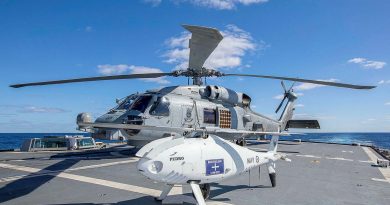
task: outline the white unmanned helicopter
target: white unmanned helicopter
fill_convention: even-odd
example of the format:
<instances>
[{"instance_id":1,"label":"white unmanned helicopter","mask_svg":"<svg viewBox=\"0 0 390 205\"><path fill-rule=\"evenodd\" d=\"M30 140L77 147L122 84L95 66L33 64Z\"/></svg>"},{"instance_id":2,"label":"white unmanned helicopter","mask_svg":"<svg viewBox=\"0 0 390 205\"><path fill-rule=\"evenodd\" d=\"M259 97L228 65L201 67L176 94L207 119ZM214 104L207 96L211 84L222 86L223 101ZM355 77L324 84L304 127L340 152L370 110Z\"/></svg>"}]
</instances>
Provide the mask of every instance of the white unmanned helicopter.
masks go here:
<instances>
[{"instance_id":1,"label":"white unmanned helicopter","mask_svg":"<svg viewBox=\"0 0 390 205\"><path fill-rule=\"evenodd\" d=\"M225 140L215 135L210 135L204 132L194 132L189 136L185 137L181 136L177 137L176 136L168 137L153 141L145 146L137 152L136 156L141 157L137 166L138 170L145 176L153 180L168 184L156 200L164 200L174 185L175 184L190 184L196 200L199 205L206 205L205 200L210 196L210 187L209 183L216 182L238 175L260 165L266 165L270 176L272 187L276 186L275 161L279 159L291 161L283 155L276 152L278 141L278 135L273 136L267 153L261 153L253 151Z\"/></svg>"},{"instance_id":2,"label":"white unmanned helicopter","mask_svg":"<svg viewBox=\"0 0 390 205\"><path fill-rule=\"evenodd\" d=\"M270 135L277 134L289 128L310 128L319 129L319 123L315 120L291 120L295 101L297 97L293 92L292 87L287 90L282 82L284 90L284 98L276 110L277 113L287 98L286 113L276 120L267 117L250 110L251 98L246 94L216 85L203 85L202 78L211 77L224 77L233 76L250 77L274 79L317 84L356 89L371 89L375 86L366 86L295 78L247 74L229 74L203 67L204 63L221 41L223 37L217 29L197 26L185 25L183 26L193 34L189 42L190 51L189 62L189 68L185 70L178 70L166 73L148 73L95 77L17 84L10 86L16 88L31 86L58 84L81 82L125 79L154 78L166 76L177 77L182 76L193 79L193 85L165 87L161 89L149 90L144 93L133 94L117 101L118 105L93 121L91 115L87 113L80 113L77 117L78 130L90 132L93 138L112 140L127 140L130 145L142 146L154 140L170 136L172 131L182 134L189 131L201 128L207 129L207 134L214 134L229 140L236 140L238 144L244 145L244 137Z\"/></svg>"}]
</instances>

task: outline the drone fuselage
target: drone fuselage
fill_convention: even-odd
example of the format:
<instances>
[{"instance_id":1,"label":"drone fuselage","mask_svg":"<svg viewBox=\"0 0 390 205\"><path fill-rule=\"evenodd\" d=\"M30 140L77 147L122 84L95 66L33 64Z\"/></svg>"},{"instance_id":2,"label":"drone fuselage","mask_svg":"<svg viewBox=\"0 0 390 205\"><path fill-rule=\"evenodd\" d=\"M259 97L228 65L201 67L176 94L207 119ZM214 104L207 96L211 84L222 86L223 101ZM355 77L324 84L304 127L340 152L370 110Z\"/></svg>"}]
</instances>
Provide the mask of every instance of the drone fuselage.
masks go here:
<instances>
[{"instance_id":1,"label":"drone fuselage","mask_svg":"<svg viewBox=\"0 0 390 205\"><path fill-rule=\"evenodd\" d=\"M157 140L143 147L136 155L141 158L138 163L137 167L141 174L153 180L163 182L169 184L186 184L194 181L200 184L210 183L220 181L225 179L242 173L250 169L264 164L271 163L280 158L277 153L272 151L264 153L256 152L237 145L214 135L208 135L206 139L202 138L202 134L194 137L181 137L177 138L173 137L168 137Z\"/></svg>"}]
</instances>

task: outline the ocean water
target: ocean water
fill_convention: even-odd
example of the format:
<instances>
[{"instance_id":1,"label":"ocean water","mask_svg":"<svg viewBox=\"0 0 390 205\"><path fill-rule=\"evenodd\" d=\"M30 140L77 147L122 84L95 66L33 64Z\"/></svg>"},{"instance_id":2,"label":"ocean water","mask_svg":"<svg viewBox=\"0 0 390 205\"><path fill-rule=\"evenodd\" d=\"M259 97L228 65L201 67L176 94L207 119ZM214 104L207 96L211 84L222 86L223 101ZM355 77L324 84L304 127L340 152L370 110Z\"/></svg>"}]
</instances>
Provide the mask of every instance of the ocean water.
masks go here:
<instances>
[{"instance_id":1,"label":"ocean water","mask_svg":"<svg viewBox=\"0 0 390 205\"><path fill-rule=\"evenodd\" d=\"M282 136L281 139L291 140L296 139L302 139L303 141L324 142L330 143L347 144L357 143L369 145L373 145L377 147L383 148L390 149L390 133L307 133L305 134L295 134L288 136Z\"/></svg>"},{"instance_id":2,"label":"ocean water","mask_svg":"<svg viewBox=\"0 0 390 205\"><path fill-rule=\"evenodd\" d=\"M383 148L390 149L390 133L308 133L306 134L296 134L289 136L283 136L280 138L286 140L301 139L307 141L336 143L345 144L357 143L366 144L371 144L375 146ZM77 135L90 136L90 133L0 133L0 150L20 148L21 145L25 139L34 138L40 138L44 136L53 135Z\"/></svg>"}]
</instances>

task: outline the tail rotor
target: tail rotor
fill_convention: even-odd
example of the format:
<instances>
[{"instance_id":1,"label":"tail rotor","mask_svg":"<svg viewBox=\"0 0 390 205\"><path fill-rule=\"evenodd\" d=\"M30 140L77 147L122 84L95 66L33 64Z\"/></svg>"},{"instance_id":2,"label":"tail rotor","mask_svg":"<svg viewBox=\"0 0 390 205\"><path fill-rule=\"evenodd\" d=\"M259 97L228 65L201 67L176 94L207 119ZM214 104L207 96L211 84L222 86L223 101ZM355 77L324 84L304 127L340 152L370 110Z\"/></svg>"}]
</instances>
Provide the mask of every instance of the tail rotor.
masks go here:
<instances>
[{"instance_id":1,"label":"tail rotor","mask_svg":"<svg viewBox=\"0 0 390 205\"><path fill-rule=\"evenodd\" d=\"M295 81L287 91L285 84L284 85L284 81L281 81L281 84L284 91L283 98L281 102L275 111L275 113L278 113L280 109L284 103L284 102L288 97L288 96L292 91L293 93L293 87L295 83Z\"/></svg>"}]
</instances>

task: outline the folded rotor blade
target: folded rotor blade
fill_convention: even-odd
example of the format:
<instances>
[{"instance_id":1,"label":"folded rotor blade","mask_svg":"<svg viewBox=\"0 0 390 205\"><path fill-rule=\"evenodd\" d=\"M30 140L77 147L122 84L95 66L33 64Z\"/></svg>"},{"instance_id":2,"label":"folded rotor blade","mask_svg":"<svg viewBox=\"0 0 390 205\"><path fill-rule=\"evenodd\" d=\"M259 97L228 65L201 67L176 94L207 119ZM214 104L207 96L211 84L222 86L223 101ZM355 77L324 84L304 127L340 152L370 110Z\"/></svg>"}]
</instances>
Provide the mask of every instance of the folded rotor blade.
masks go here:
<instances>
[{"instance_id":1,"label":"folded rotor blade","mask_svg":"<svg viewBox=\"0 0 390 205\"><path fill-rule=\"evenodd\" d=\"M372 89L376 87L377 86L372 86L358 85L348 84L342 83L332 82L317 80L313 80L298 78L283 77L273 76L263 75L243 74L225 74L222 76L232 76L251 77L263 78L272 79L284 80L293 81L307 83L317 84L329 86L339 87L355 89Z\"/></svg>"},{"instance_id":2,"label":"folded rotor blade","mask_svg":"<svg viewBox=\"0 0 390 205\"><path fill-rule=\"evenodd\" d=\"M189 68L197 72L201 72L203 65L207 59L215 49L223 38L221 34L217 29L190 25L183 25L183 27L192 33L191 38L189 42L190 53L189 62Z\"/></svg>"},{"instance_id":3,"label":"folded rotor blade","mask_svg":"<svg viewBox=\"0 0 390 205\"><path fill-rule=\"evenodd\" d=\"M92 77L84 78L80 78L61 80L50 81L36 82L20 84L16 84L10 85L10 87L17 88L31 86L49 85L56 84L74 83L79 82L101 81L106 80L111 80L128 79L149 78L156 78L164 76L171 76L174 74L170 73L144 73L140 74L134 74L122 75L106 76Z\"/></svg>"}]
</instances>

